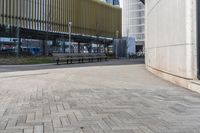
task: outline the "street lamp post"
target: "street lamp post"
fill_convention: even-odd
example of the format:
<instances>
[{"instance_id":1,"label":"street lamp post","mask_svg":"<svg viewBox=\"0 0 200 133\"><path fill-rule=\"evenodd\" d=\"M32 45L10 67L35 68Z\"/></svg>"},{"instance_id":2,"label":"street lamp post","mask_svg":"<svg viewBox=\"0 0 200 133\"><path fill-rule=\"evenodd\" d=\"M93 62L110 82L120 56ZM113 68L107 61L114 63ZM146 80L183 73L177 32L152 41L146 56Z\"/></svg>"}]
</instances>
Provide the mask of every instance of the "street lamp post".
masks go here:
<instances>
[{"instance_id":1,"label":"street lamp post","mask_svg":"<svg viewBox=\"0 0 200 133\"><path fill-rule=\"evenodd\" d=\"M2 49L2 39L0 37L0 52Z\"/></svg>"},{"instance_id":2,"label":"street lamp post","mask_svg":"<svg viewBox=\"0 0 200 133\"><path fill-rule=\"evenodd\" d=\"M48 44L49 36L49 32L51 29L50 21L51 19L51 12L48 7L47 10L48 13L46 17L46 39L45 37L46 40L42 43L44 43L43 46L43 55L49 54L48 51L49 53Z\"/></svg>"},{"instance_id":3,"label":"street lamp post","mask_svg":"<svg viewBox=\"0 0 200 133\"><path fill-rule=\"evenodd\" d=\"M72 22L69 22L68 25L69 37L69 53L71 53L71 30Z\"/></svg>"},{"instance_id":4,"label":"street lamp post","mask_svg":"<svg viewBox=\"0 0 200 133\"><path fill-rule=\"evenodd\" d=\"M19 36L20 32L20 22L19 18L20 14L20 7L17 12L17 37L18 43L17 41L17 46L16 51L17 49L16 54L17 58L19 58L20 52L20 40L21 42L20 38L20 34ZM20 5L20 1L18 1L18 5Z\"/></svg>"},{"instance_id":5,"label":"street lamp post","mask_svg":"<svg viewBox=\"0 0 200 133\"><path fill-rule=\"evenodd\" d=\"M116 47L115 45L116 49L116 58L118 58L118 41L116 41ZM117 29L116 34L116 39L118 39L119 35L119 31Z\"/></svg>"}]
</instances>

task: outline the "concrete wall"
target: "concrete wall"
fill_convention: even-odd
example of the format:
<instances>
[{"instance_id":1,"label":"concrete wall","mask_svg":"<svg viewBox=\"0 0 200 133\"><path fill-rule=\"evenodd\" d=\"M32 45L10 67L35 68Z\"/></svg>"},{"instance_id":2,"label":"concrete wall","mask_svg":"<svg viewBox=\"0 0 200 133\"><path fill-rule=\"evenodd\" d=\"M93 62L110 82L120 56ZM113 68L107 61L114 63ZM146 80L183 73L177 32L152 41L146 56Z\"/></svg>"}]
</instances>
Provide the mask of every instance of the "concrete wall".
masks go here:
<instances>
[{"instance_id":1,"label":"concrete wall","mask_svg":"<svg viewBox=\"0 0 200 133\"><path fill-rule=\"evenodd\" d=\"M191 80L196 78L197 69L196 60L196 6L196 0L146 0L146 65L149 70L162 77L173 82L185 87L188 87L187 81Z\"/></svg>"}]
</instances>

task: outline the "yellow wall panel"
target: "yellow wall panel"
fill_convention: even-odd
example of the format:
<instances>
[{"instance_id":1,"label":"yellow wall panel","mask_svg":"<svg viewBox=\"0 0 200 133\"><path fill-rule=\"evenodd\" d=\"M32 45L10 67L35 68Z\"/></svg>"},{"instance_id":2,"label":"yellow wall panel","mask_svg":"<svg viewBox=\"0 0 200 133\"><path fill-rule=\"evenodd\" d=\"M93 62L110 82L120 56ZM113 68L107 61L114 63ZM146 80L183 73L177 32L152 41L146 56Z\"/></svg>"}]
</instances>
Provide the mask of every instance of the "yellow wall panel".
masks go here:
<instances>
[{"instance_id":1,"label":"yellow wall panel","mask_svg":"<svg viewBox=\"0 0 200 133\"><path fill-rule=\"evenodd\" d=\"M6 7L5 9L6 5L6 0L1 0L3 1L3 5L1 6L3 6L2 11L3 16L2 19L2 23L5 24L7 23L5 23L6 17L5 18L6 12Z\"/></svg>"},{"instance_id":2,"label":"yellow wall panel","mask_svg":"<svg viewBox=\"0 0 200 133\"><path fill-rule=\"evenodd\" d=\"M2 24L2 16L3 14L2 15L3 11L2 13L3 7L3 0L0 0L0 24Z\"/></svg>"},{"instance_id":3,"label":"yellow wall panel","mask_svg":"<svg viewBox=\"0 0 200 133\"><path fill-rule=\"evenodd\" d=\"M4 24L16 26L18 22L18 16L19 18L20 26L26 28L31 28L37 30L45 30L61 32L68 32L68 24L71 20L72 24L72 31L73 33L89 35L97 35L101 36L114 37L117 30L121 33L122 27L122 12L120 8L105 4L101 2L94 0L0 0L0 24Z\"/></svg>"}]
</instances>

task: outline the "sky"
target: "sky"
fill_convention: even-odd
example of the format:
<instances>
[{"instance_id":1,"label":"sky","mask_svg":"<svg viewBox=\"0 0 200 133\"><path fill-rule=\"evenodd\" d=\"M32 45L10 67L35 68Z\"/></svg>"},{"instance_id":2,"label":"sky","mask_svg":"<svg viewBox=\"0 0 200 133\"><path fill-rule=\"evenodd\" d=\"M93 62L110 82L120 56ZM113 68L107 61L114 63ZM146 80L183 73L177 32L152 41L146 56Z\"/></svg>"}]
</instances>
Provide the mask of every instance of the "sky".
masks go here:
<instances>
[{"instance_id":1,"label":"sky","mask_svg":"<svg viewBox=\"0 0 200 133\"><path fill-rule=\"evenodd\" d=\"M123 0L120 0L120 5L122 8L123 2Z\"/></svg>"}]
</instances>

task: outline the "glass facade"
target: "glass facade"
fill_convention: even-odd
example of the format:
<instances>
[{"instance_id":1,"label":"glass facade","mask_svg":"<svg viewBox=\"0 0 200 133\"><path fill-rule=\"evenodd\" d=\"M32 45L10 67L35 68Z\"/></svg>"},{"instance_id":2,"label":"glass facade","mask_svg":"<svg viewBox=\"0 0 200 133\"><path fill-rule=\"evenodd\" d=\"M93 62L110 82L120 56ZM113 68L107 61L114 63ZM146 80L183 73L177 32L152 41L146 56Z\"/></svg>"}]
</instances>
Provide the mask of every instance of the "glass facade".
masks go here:
<instances>
[{"instance_id":1,"label":"glass facade","mask_svg":"<svg viewBox=\"0 0 200 133\"><path fill-rule=\"evenodd\" d=\"M119 0L106 0L107 3L114 5L119 5L119 3L120 5Z\"/></svg>"},{"instance_id":2,"label":"glass facade","mask_svg":"<svg viewBox=\"0 0 200 133\"><path fill-rule=\"evenodd\" d=\"M144 45L145 36L144 32L145 30L145 8L143 3L139 0L123 0L123 33L122 33L124 37L130 36L128 37L134 37L139 45Z\"/></svg>"}]
</instances>

